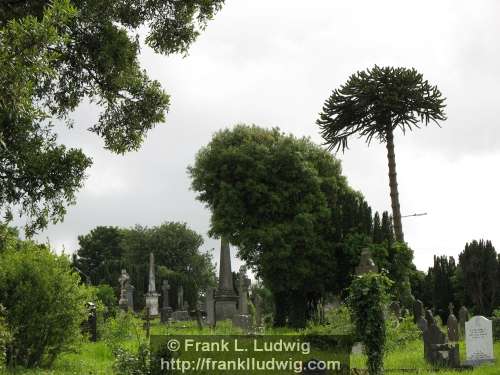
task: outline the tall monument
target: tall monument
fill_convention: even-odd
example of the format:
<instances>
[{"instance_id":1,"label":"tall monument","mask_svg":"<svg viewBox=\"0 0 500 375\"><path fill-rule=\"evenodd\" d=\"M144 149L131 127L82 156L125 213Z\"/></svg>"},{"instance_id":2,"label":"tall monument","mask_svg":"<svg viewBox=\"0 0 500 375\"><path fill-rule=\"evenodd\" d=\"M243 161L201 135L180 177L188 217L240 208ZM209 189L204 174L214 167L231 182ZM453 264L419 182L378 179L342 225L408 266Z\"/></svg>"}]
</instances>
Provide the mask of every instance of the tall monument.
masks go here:
<instances>
[{"instance_id":1,"label":"tall monument","mask_svg":"<svg viewBox=\"0 0 500 375\"><path fill-rule=\"evenodd\" d=\"M149 276L148 291L145 296L146 300L146 306L149 310L150 316L154 317L159 315L159 302L158 304L159 293L156 292L155 281L155 275L154 254L150 252L149 271Z\"/></svg>"},{"instance_id":2,"label":"tall monument","mask_svg":"<svg viewBox=\"0 0 500 375\"><path fill-rule=\"evenodd\" d=\"M231 266L231 259L229 242L224 238L221 239L220 260L219 282L218 287L215 293L215 313L217 321L228 319L232 319L233 316L237 314L237 305L238 297L234 289Z\"/></svg>"}]
</instances>

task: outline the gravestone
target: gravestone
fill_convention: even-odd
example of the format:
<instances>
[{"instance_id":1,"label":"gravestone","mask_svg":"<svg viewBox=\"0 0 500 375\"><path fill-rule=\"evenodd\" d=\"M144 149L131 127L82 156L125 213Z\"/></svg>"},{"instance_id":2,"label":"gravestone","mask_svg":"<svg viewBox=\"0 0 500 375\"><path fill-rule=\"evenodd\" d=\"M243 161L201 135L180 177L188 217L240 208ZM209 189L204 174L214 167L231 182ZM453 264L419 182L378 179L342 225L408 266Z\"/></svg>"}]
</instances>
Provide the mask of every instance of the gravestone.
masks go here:
<instances>
[{"instance_id":1,"label":"gravestone","mask_svg":"<svg viewBox=\"0 0 500 375\"><path fill-rule=\"evenodd\" d=\"M238 298L235 292L233 282L231 266L230 246L228 241L224 238L221 239L220 259L219 282L218 287L215 293L215 299L216 321L219 321L227 319L232 319L237 313L237 309L236 309Z\"/></svg>"},{"instance_id":2,"label":"gravestone","mask_svg":"<svg viewBox=\"0 0 500 375\"><path fill-rule=\"evenodd\" d=\"M205 306L207 317L207 324L211 327L215 326L216 321L215 320L215 307L214 292L215 292L214 288L210 287L207 290L206 295L206 299Z\"/></svg>"},{"instance_id":3,"label":"gravestone","mask_svg":"<svg viewBox=\"0 0 500 375\"><path fill-rule=\"evenodd\" d=\"M168 280L163 280L162 285L163 300L162 302L161 315L160 319L162 323L167 323L169 320L171 316L172 312L172 308L170 307L169 300L169 291L171 287L170 286Z\"/></svg>"},{"instance_id":4,"label":"gravestone","mask_svg":"<svg viewBox=\"0 0 500 375\"><path fill-rule=\"evenodd\" d=\"M465 324L469 319L469 314L468 309L464 306L462 306L459 311L459 327L461 335L465 335Z\"/></svg>"},{"instance_id":5,"label":"gravestone","mask_svg":"<svg viewBox=\"0 0 500 375\"><path fill-rule=\"evenodd\" d=\"M358 276L371 272L379 273L378 272L378 268L374 262L371 256L371 252L369 248L364 248L362 251L360 261L357 267L356 266L355 274Z\"/></svg>"},{"instance_id":6,"label":"gravestone","mask_svg":"<svg viewBox=\"0 0 500 375\"><path fill-rule=\"evenodd\" d=\"M449 305L449 315L447 321L448 337L448 341L453 342L458 342L459 340L459 335L458 322L453 312L454 305L451 302Z\"/></svg>"},{"instance_id":7,"label":"gravestone","mask_svg":"<svg viewBox=\"0 0 500 375\"><path fill-rule=\"evenodd\" d=\"M149 276L148 291L145 295L146 302L146 306L149 310L149 315L151 318L155 317L159 315L159 305L158 301L159 297L159 293L156 292L155 279L155 269L154 254L150 252L149 267Z\"/></svg>"},{"instance_id":8,"label":"gravestone","mask_svg":"<svg viewBox=\"0 0 500 375\"><path fill-rule=\"evenodd\" d=\"M428 323L426 319L422 316L421 315L418 319L417 324L418 327L423 334L428 328Z\"/></svg>"},{"instance_id":9,"label":"gravestone","mask_svg":"<svg viewBox=\"0 0 500 375\"><path fill-rule=\"evenodd\" d=\"M186 305L184 301L184 294L183 287L181 284L178 288L177 295L178 300L177 301L177 310L172 313L172 319L176 321L186 321L190 320L190 317L186 307Z\"/></svg>"},{"instance_id":10,"label":"gravestone","mask_svg":"<svg viewBox=\"0 0 500 375\"><path fill-rule=\"evenodd\" d=\"M414 322L418 324L419 318L423 318L424 314L424 307L422 301L418 300L415 300L413 304L413 308Z\"/></svg>"},{"instance_id":11,"label":"gravestone","mask_svg":"<svg viewBox=\"0 0 500 375\"><path fill-rule=\"evenodd\" d=\"M465 323L465 332L466 354L467 359L466 364L474 366L486 362L494 362L493 343L492 322L483 316L475 316Z\"/></svg>"},{"instance_id":12,"label":"gravestone","mask_svg":"<svg viewBox=\"0 0 500 375\"><path fill-rule=\"evenodd\" d=\"M246 276L246 268L242 266L240 269L238 281L239 300L238 309L238 314L233 316L232 321L234 325L244 329L249 329L251 326L251 317L248 310L248 291L250 284L250 280Z\"/></svg>"},{"instance_id":13,"label":"gravestone","mask_svg":"<svg viewBox=\"0 0 500 375\"><path fill-rule=\"evenodd\" d=\"M126 290L127 294L127 299L128 307L129 311L134 312L134 293L135 287L129 282Z\"/></svg>"},{"instance_id":14,"label":"gravestone","mask_svg":"<svg viewBox=\"0 0 500 375\"><path fill-rule=\"evenodd\" d=\"M448 343L446 336L438 327L431 311L427 309L426 316L428 323L428 329L423 333L424 345L424 354L426 361L435 366L455 368L460 366L459 351L458 344Z\"/></svg>"},{"instance_id":15,"label":"gravestone","mask_svg":"<svg viewBox=\"0 0 500 375\"><path fill-rule=\"evenodd\" d=\"M122 269L121 274L118 280L120 284L120 292L119 307L123 310L128 312L129 306L127 290L129 286L130 278L128 274L125 269Z\"/></svg>"}]
</instances>

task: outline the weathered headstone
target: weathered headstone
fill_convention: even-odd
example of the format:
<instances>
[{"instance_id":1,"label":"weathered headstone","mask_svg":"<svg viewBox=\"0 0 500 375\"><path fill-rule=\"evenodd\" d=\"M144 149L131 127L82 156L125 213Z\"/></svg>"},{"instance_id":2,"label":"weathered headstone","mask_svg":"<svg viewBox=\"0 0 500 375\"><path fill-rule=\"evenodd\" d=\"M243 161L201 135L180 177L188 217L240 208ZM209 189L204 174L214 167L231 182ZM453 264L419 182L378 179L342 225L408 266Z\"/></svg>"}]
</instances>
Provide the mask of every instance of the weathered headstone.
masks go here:
<instances>
[{"instance_id":1,"label":"weathered headstone","mask_svg":"<svg viewBox=\"0 0 500 375\"><path fill-rule=\"evenodd\" d=\"M486 362L494 362L493 343L492 322L483 316L475 316L465 323L465 332L466 354L467 359L466 364L471 365L477 365Z\"/></svg>"},{"instance_id":2,"label":"weathered headstone","mask_svg":"<svg viewBox=\"0 0 500 375\"><path fill-rule=\"evenodd\" d=\"M423 333L424 345L424 354L426 361L436 366L455 368L460 366L459 353L459 348L457 344L448 343L446 336L438 327L431 311L427 309L426 316L428 323L428 329Z\"/></svg>"},{"instance_id":3,"label":"weathered headstone","mask_svg":"<svg viewBox=\"0 0 500 375\"><path fill-rule=\"evenodd\" d=\"M221 239L220 259L219 282L218 287L215 293L215 299L216 321L219 321L227 319L232 319L237 313L237 309L236 309L238 298L234 290L233 280L232 276L230 250L229 242L224 238Z\"/></svg>"},{"instance_id":4,"label":"weathered headstone","mask_svg":"<svg viewBox=\"0 0 500 375\"><path fill-rule=\"evenodd\" d=\"M149 276L148 291L145 295L146 303L146 307L149 308L149 313L150 317L155 317L159 315L159 305L158 301L159 297L159 293L156 292L155 279L155 271L154 254L150 252L149 267Z\"/></svg>"},{"instance_id":5,"label":"weathered headstone","mask_svg":"<svg viewBox=\"0 0 500 375\"><path fill-rule=\"evenodd\" d=\"M177 310L175 310L172 314L172 319L176 321L186 321L190 320L189 312L187 311L186 304L184 300L184 290L182 285L179 285L177 291Z\"/></svg>"},{"instance_id":6,"label":"weathered headstone","mask_svg":"<svg viewBox=\"0 0 500 375\"><path fill-rule=\"evenodd\" d=\"M367 273L372 272L378 273L378 268L374 262L371 256L371 252L369 248L364 248L362 251L360 261L355 271L356 275L359 276Z\"/></svg>"},{"instance_id":7,"label":"weathered headstone","mask_svg":"<svg viewBox=\"0 0 500 375\"><path fill-rule=\"evenodd\" d=\"M413 308L414 322L417 323L418 323L419 319L420 318L424 316L424 307L422 301L418 300L415 300L413 304Z\"/></svg>"},{"instance_id":8,"label":"weathered headstone","mask_svg":"<svg viewBox=\"0 0 500 375\"><path fill-rule=\"evenodd\" d=\"M421 316L418 318L417 325L421 332L423 332L427 331L428 327L428 323L426 319L422 316Z\"/></svg>"},{"instance_id":9,"label":"weathered headstone","mask_svg":"<svg viewBox=\"0 0 500 375\"><path fill-rule=\"evenodd\" d=\"M129 306L127 291L129 284L130 277L124 268L123 270L122 268L121 274L118 280L120 284L120 292L119 307L123 310L128 312Z\"/></svg>"},{"instance_id":10,"label":"weathered headstone","mask_svg":"<svg viewBox=\"0 0 500 375\"><path fill-rule=\"evenodd\" d=\"M215 324L215 313L214 288L210 287L207 290L206 295L206 299L205 306L207 317L207 324L212 328Z\"/></svg>"},{"instance_id":11,"label":"weathered headstone","mask_svg":"<svg viewBox=\"0 0 500 375\"><path fill-rule=\"evenodd\" d=\"M462 306L459 311L459 325L460 333L463 335L465 335L465 324L469 319L469 314L468 309L464 306Z\"/></svg>"},{"instance_id":12,"label":"weathered headstone","mask_svg":"<svg viewBox=\"0 0 500 375\"><path fill-rule=\"evenodd\" d=\"M453 305L454 304L450 303L449 308L449 315L447 321L448 337L448 341L453 342L457 342L459 341L459 337L458 322L453 312Z\"/></svg>"},{"instance_id":13,"label":"weathered headstone","mask_svg":"<svg viewBox=\"0 0 500 375\"><path fill-rule=\"evenodd\" d=\"M162 284L163 302L162 300L161 316L160 318L162 323L167 323L172 313L172 309L169 304L169 291L171 287L170 286L168 280L163 280Z\"/></svg>"}]
</instances>

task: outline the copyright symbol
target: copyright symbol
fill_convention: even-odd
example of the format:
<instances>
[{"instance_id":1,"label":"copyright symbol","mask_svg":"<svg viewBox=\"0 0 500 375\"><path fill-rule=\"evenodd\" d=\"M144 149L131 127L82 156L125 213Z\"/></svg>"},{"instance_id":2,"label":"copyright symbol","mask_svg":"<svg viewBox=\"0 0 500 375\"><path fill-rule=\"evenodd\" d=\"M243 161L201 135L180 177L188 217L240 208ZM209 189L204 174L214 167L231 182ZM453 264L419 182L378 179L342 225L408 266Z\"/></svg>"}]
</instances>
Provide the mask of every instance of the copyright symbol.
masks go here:
<instances>
[{"instance_id":1,"label":"copyright symbol","mask_svg":"<svg viewBox=\"0 0 500 375\"><path fill-rule=\"evenodd\" d=\"M179 341L175 339L172 339L167 342L167 347L170 351L175 352L177 352L180 348L180 343Z\"/></svg>"}]
</instances>

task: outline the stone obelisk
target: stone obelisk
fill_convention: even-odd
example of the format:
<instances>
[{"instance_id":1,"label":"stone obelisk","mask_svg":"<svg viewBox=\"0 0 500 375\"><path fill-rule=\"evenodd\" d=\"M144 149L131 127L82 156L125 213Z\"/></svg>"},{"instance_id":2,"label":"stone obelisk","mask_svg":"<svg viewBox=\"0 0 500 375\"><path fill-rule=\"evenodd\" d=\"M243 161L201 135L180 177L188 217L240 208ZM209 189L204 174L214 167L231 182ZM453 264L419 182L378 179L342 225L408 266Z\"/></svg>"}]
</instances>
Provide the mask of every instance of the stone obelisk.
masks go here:
<instances>
[{"instance_id":1,"label":"stone obelisk","mask_svg":"<svg viewBox=\"0 0 500 375\"><path fill-rule=\"evenodd\" d=\"M237 305L238 297L234 289L231 266L231 259L229 242L224 238L221 239L220 260L219 283L215 295L215 313L217 321L228 319L232 319L237 313Z\"/></svg>"},{"instance_id":2,"label":"stone obelisk","mask_svg":"<svg viewBox=\"0 0 500 375\"><path fill-rule=\"evenodd\" d=\"M149 269L149 276L148 291L145 296L146 300L146 307L149 308L149 312L150 316L155 317L159 315L159 302L158 304L159 293L156 292L155 281L155 273L154 254L150 252Z\"/></svg>"}]
</instances>

